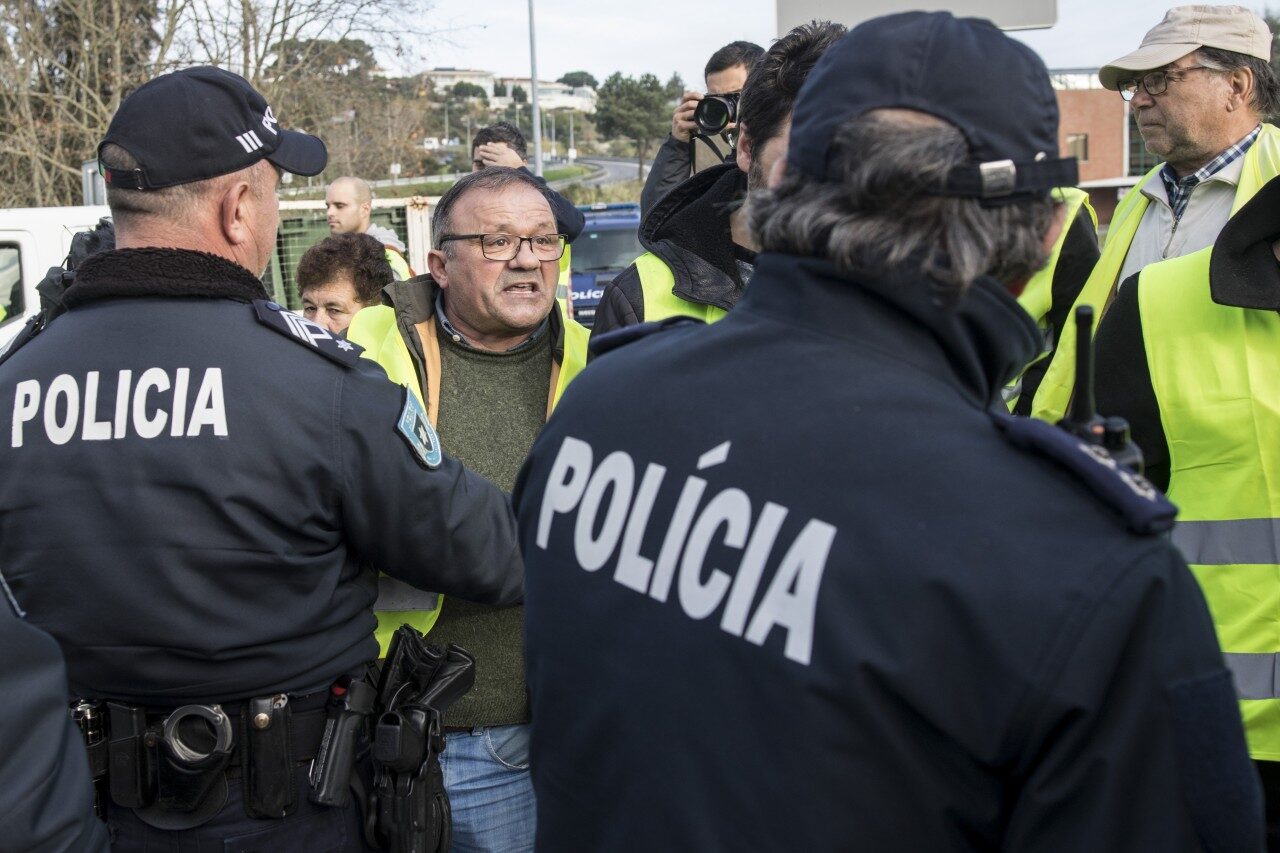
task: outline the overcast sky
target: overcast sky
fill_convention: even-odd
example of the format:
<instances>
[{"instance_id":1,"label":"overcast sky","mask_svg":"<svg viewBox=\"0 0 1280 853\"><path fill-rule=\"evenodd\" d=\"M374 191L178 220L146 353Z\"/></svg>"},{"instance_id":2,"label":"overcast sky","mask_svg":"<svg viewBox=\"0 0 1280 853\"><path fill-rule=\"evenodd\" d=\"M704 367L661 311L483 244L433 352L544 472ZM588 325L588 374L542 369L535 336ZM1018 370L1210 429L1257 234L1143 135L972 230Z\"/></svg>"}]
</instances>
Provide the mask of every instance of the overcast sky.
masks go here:
<instances>
[{"instance_id":1,"label":"overcast sky","mask_svg":"<svg viewBox=\"0 0 1280 853\"><path fill-rule=\"evenodd\" d=\"M775 0L535 0L539 77L552 80L571 70L585 69L601 80L614 71L635 75L651 71L665 81L674 70L701 89L704 62L715 49L734 39L749 39L766 47L775 36ZM529 75L527 0L436 0L430 23L447 33L421 49L427 67L446 66L480 68L506 75ZM1037 50L1050 68L1097 67L1137 47L1143 34L1163 16L1170 0L1059 0L1057 25L1050 29L1013 34Z\"/></svg>"}]
</instances>

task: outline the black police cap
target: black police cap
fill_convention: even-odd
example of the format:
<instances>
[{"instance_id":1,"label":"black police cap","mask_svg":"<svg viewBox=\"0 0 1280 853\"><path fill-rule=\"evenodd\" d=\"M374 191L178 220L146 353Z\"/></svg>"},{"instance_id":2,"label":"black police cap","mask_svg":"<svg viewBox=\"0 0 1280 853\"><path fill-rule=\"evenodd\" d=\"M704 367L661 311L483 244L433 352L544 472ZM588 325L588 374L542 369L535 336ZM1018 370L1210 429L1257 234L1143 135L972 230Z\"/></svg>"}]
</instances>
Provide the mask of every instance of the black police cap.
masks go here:
<instances>
[{"instance_id":1,"label":"black police cap","mask_svg":"<svg viewBox=\"0 0 1280 853\"><path fill-rule=\"evenodd\" d=\"M115 171L100 162L100 170L108 186L129 189L157 189L208 179L244 169L265 158L286 172L308 176L319 174L327 164L327 150L319 137L280 128L268 103L243 77L216 67L200 66L165 74L144 84L122 101L97 152L110 142L121 147L140 163L137 169Z\"/></svg>"},{"instance_id":2,"label":"black police cap","mask_svg":"<svg viewBox=\"0 0 1280 853\"><path fill-rule=\"evenodd\" d=\"M1076 159L1058 157L1058 108L1045 66L1031 49L1005 35L989 21L970 18L958 19L945 12L909 12L873 19L856 27L821 56L797 96L790 135L788 167L817 180L836 180L830 172L830 145L841 124L874 109L899 108L924 112L956 126L968 140L973 161L952 171L936 194L981 199L986 205L1046 194L1051 188L1075 185L1078 179Z\"/></svg>"}]
</instances>

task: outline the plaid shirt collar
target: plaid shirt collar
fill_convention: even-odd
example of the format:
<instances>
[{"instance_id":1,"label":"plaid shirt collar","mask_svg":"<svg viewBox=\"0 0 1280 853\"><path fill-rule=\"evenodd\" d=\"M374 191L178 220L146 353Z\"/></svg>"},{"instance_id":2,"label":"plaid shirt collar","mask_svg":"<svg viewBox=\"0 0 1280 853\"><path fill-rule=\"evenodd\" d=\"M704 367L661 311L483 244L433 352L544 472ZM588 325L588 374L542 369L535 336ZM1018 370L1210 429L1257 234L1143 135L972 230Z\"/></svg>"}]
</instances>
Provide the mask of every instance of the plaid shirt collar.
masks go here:
<instances>
[{"instance_id":1,"label":"plaid shirt collar","mask_svg":"<svg viewBox=\"0 0 1280 853\"><path fill-rule=\"evenodd\" d=\"M1185 211L1195 187L1244 155L1261 133L1261 123L1254 130L1224 151L1200 169L1180 180L1167 162L1158 173L1164 185L1175 220L1179 220Z\"/></svg>"}]
</instances>

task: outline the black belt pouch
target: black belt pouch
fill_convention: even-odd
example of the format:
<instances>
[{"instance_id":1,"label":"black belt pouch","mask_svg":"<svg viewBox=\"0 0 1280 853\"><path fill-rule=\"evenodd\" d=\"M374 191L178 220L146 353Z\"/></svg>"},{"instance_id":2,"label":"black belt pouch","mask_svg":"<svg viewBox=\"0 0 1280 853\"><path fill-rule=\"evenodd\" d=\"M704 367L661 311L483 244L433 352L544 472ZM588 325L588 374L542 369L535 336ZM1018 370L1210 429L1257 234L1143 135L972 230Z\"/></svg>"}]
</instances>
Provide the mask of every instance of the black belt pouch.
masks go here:
<instances>
[{"instance_id":1,"label":"black belt pouch","mask_svg":"<svg viewBox=\"0 0 1280 853\"><path fill-rule=\"evenodd\" d=\"M154 752L146 747L144 740L147 728L145 713L142 709L113 701L107 703L109 740L108 745L109 762L108 781L112 801L120 807L141 808L151 805L155 798L154 773Z\"/></svg>"},{"instance_id":2,"label":"black belt pouch","mask_svg":"<svg viewBox=\"0 0 1280 853\"><path fill-rule=\"evenodd\" d=\"M249 817L279 819L293 812L298 804L291 737L291 708L288 702L269 696L250 700L247 713L242 715L242 742L245 746L245 810Z\"/></svg>"}]
</instances>

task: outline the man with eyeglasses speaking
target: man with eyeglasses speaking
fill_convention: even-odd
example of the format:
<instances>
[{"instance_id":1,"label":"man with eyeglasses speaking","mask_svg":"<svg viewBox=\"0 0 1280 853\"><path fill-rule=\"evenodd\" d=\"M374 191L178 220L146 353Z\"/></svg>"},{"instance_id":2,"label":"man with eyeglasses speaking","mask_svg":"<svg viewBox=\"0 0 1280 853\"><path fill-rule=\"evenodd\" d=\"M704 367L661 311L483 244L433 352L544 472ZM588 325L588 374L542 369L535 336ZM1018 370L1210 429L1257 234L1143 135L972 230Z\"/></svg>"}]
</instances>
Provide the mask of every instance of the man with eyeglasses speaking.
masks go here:
<instances>
[{"instance_id":1,"label":"man with eyeglasses speaking","mask_svg":"<svg viewBox=\"0 0 1280 853\"><path fill-rule=\"evenodd\" d=\"M533 442L564 389L585 364L588 330L565 316L555 297L559 261L566 245L543 189L527 171L495 166L465 176L442 197L433 214L429 274L391 283L383 292L383 304L358 311L347 336L421 399L446 451L509 492ZM451 709L441 767L453 810L453 850L531 850L534 836L534 804L528 757L528 703L523 661L523 607L478 607L454 597L444 601L384 577L380 579L377 632L384 654L392 631L405 622L430 635L433 644L459 643L477 658L475 687Z\"/></svg>"},{"instance_id":2,"label":"man with eyeglasses speaking","mask_svg":"<svg viewBox=\"0 0 1280 853\"><path fill-rule=\"evenodd\" d=\"M1280 130L1261 121L1280 110L1280 83L1270 65L1272 38L1265 22L1242 6L1180 6L1169 10L1162 21L1147 33L1138 49L1100 69L1102 86L1116 91L1128 102L1147 148L1165 160L1139 181L1116 208L1100 259L1075 304L1090 305L1099 313L1106 309L1123 283L1151 263L1190 254L1211 245L1230 217L1280 170ZM1075 330L1069 323L1035 398L1032 414L1054 422L1064 414L1074 384Z\"/></svg>"}]
</instances>

